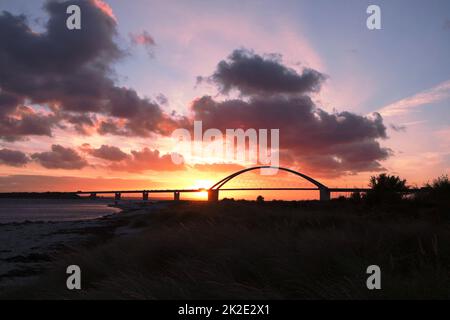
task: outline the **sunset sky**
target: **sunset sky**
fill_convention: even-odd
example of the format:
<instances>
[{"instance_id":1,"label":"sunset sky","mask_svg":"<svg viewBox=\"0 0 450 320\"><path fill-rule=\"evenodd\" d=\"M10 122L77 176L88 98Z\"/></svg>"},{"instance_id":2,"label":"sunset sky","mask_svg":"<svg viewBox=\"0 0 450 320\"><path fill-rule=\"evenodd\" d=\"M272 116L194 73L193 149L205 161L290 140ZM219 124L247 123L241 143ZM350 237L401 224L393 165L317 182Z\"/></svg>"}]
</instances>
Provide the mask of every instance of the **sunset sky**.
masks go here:
<instances>
[{"instance_id":1,"label":"sunset sky","mask_svg":"<svg viewBox=\"0 0 450 320\"><path fill-rule=\"evenodd\" d=\"M411 185L420 185L442 174L448 174L450 165L450 2L445 0L417 1L261 1L203 1L98 0L58 1L0 0L0 164L0 191L65 191L107 189L181 188L208 187L228 174L245 167L247 163L225 163L223 159L199 158L180 165L174 164L170 156L177 142L170 135L177 128L191 129L194 120L202 120L204 128L280 129L280 164L307 174L331 187L366 187L369 176L382 172L399 175ZM308 185L286 174L266 179L250 173L247 180L235 181L234 185L255 183L279 186ZM77 3L82 9L82 30L67 30L66 25L66 7ZM372 3L381 7L382 30L368 30L366 9ZM267 198L298 198L292 193L266 193Z\"/></svg>"}]
</instances>

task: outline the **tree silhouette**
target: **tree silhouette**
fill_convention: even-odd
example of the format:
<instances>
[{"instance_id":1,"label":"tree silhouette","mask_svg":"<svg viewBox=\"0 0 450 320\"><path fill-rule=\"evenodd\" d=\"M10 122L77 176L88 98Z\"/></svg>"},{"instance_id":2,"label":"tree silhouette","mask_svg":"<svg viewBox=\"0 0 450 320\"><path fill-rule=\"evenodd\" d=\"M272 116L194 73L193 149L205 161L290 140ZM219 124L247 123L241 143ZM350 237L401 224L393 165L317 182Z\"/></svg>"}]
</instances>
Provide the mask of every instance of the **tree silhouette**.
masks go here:
<instances>
[{"instance_id":1,"label":"tree silhouette","mask_svg":"<svg viewBox=\"0 0 450 320\"><path fill-rule=\"evenodd\" d=\"M428 196L431 200L442 202L450 202L450 183L449 179L447 175L443 175L439 177L435 179L434 179L432 183L426 183L425 188L429 189Z\"/></svg>"},{"instance_id":2,"label":"tree silhouette","mask_svg":"<svg viewBox=\"0 0 450 320\"><path fill-rule=\"evenodd\" d=\"M373 203L390 202L394 202L402 199L403 193L409 189L406 185L406 180L402 180L399 176L389 175L383 173L377 176L372 176L370 179L370 186L371 190L368 191L366 197L368 201Z\"/></svg>"}]
</instances>

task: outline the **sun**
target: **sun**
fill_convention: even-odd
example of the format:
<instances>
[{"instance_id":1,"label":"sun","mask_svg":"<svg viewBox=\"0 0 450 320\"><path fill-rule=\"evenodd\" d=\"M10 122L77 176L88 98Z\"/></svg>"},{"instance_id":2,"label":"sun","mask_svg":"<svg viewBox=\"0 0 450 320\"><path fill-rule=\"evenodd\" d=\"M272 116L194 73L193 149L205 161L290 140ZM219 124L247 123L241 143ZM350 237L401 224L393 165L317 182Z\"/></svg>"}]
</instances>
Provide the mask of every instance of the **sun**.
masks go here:
<instances>
[{"instance_id":1,"label":"sun","mask_svg":"<svg viewBox=\"0 0 450 320\"><path fill-rule=\"evenodd\" d=\"M205 200L208 198L208 194L207 189L209 189L215 183L211 180L196 180L192 187L192 189L202 189L202 191L194 193L193 192L193 196L197 199Z\"/></svg>"},{"instance_id":2,"label":"sun","mask_svg":"<svg viewBox=\"0 0 450 320\"><path fill-rule=\"evenodd\" d=\"M198 192L196 195L196 197L198 197L200 199L207 199L208 197L208 192L206 191L200 191L202 192Z\"/></svg>"},{"instance_id":3,"label":"sun","mask_svg":"<svg viewBox=\"0 0 450 320\"><path fill-rule=\"evenodd\" d=\"M194 189L205 189L205 190L210 188L210 187L214 185L214 182L211 180L204 179L202 180L196 180L192 187Z\"/></svg>"}]
</instances>

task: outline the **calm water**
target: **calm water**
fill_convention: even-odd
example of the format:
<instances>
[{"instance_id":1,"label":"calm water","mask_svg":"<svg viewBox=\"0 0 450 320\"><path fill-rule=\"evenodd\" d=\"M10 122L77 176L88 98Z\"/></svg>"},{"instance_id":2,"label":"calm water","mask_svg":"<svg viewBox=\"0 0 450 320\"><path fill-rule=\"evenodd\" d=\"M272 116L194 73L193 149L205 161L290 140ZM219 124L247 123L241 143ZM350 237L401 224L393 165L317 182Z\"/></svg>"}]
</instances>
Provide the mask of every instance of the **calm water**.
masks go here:
<instances>
[{"instance_id":1,"label":"calm water","mask_svg":"<svg viewBox=\"0 0 450 320\"><path fill-rule=\"evenodd\" d=\"M85 220L98 218L102 216L119 212L120 209L108 207L108 204L114 203L109 199L102 199L92 200L88 199L74 200L50 199L0 199L0 223L4 223L30 221L64 221Z\"/></svg>"}]
</instances>

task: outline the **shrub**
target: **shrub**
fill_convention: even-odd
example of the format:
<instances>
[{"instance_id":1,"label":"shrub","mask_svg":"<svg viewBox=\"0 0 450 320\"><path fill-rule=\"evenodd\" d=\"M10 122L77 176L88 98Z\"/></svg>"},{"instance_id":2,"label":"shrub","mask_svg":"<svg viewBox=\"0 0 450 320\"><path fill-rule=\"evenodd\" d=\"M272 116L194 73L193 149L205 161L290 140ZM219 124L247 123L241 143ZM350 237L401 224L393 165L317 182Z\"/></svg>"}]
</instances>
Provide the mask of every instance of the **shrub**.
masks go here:
<instances>
[{"instance_id":1,"label":"shrub","mask_svg":"<svg viewBox=\"0 0 450 320\"><path fill-rule=\"evenodd\" d=\"M427 183L425 186L428 190L426 197L433 201L442 202L450 202L450 183L449 179L447 175L443 175L439 177L435 179L434 179L432 183Z\"/></svg>"},{"instance_id":2,"label":"shrub","mask_svg":"<svg viewBox=\"0 0 450 320\"><path fill-rule=\"evenodd\" d=\"M406 185L406 180L402 180L399 176L388 175L384 173L377 176L372 176L370 179L370 188L372 189L367 192L366 197L367 201L371 203L376 203L376 204L384 202L390 203L398 201L402 199L403 195L408 189Z\"/></svg>"},{"instance_id":3,"label":"shrub","mask_svg":"<svg viewBox=\"0 0 450 320\"><path fill-rule=\"evenodd\" d=\"M352 192L350 196L350 199L356 202L358 202L362 199L361 194L360 192Z\"/></svg>"}]
</instances>

